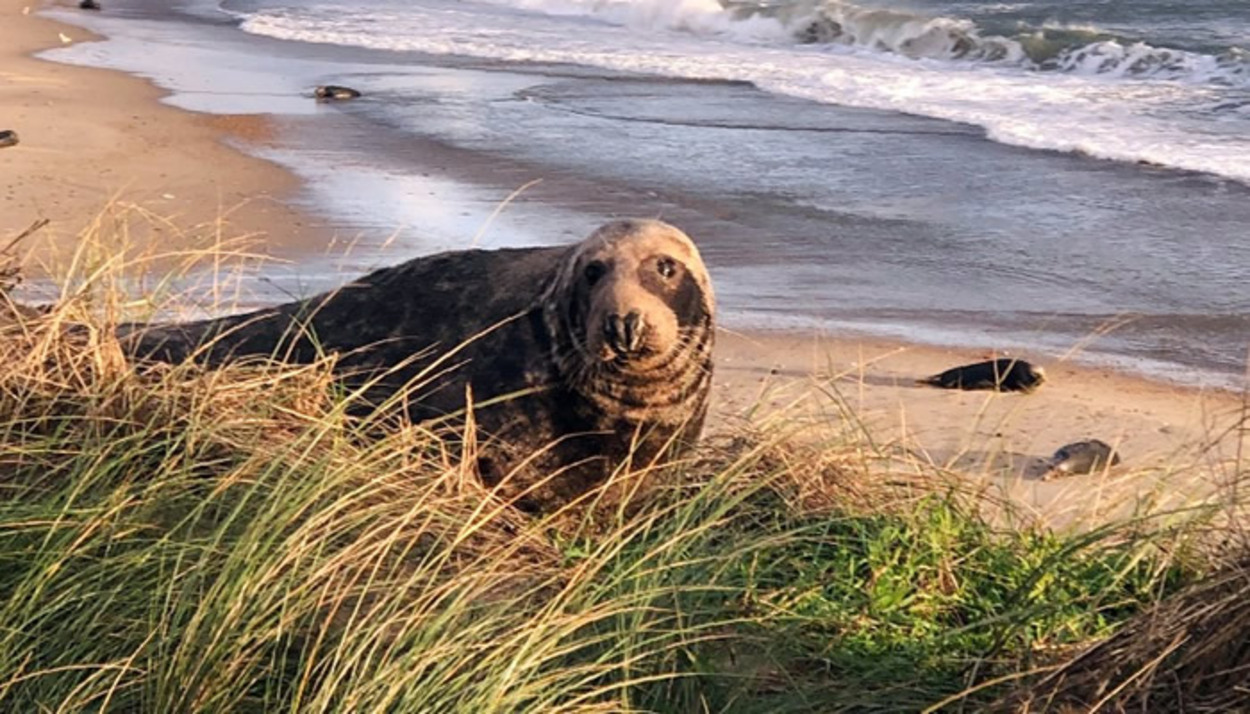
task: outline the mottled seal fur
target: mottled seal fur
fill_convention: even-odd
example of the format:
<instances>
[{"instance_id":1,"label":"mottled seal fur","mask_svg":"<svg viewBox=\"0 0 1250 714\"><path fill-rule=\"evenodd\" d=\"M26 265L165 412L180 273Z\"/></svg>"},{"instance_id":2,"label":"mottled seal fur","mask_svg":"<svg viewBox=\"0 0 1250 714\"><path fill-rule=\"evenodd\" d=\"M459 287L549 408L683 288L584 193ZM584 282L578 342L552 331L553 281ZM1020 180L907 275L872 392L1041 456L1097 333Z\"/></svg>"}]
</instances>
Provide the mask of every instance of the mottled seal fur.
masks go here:
<instances>
[{"instance_id":1,"label":"mottled seal fur","mask_svg":"<svg viewBox=\"0 0 1250 714\"><path fill-rule=\"evenodd\" d=\"M20 143L19 137L16 131L10 130L0 130L0 148L5 148L14 146Z\"/></svg>"},{"instance_id":2,"label":"mottled seal fur","mask_svg":"<svg viewBox=\"0 0 1250 714\"><path fill-rule=\"evenodd\" d=\"M1042 476L1043 480L1064 476L1095 473L1120 463L1120 457L1109 445L1099 439L1091 439L1065 445L1056 451L1046 465L1046 469Z\"/></svg>"},{"instance_id":3,"label":"mottled seal fur","mask_svg":"<svg viewBox=\"0 0 1250 714\"><path fill-rule=\"evenodd\" d=\"M337 370L350 385L379 380L367 393L368 409L412 386L402 405L414 420L440 419L464 410L467 386L475 402L474 415L482 445L477 468L488 485L506 480L515 488L530 488L530 503L564 502L598 483L627 458L642 466L671 449L678 453L696 441L705 418L712 371L714 292L696 246L682 231L659 221L623 220L604 225L580 243L567 247L454 252L423 258L373 273L336 292L247 314L193 323L123 327L122 340L135 357L172 362L192 358L213 366L254 354L305 364L325 353L338 352ZM533 488L535 480L554 475L542 487ZM435 359L455 349L440 365Z\"/></svg>"},{"instance_id":4,"label":"mottled seal fur","mask_svg":"<svg viewBox=\"0 0 1250 714\"><path fill-rule=\"evenodd\" d=\"M1023 360L1003 358L953 368L919 381L923 384L949 389L1009 391L1031 392L1044 382L1045 374L1042 369Z\"/></svg>"},{"instance_id":5,"label":"mottled seal fur","mask_svg":"<svg viewBox=\"0 0 1250 714\"><path fill-rule=\"evenodd\" d=\"M345 100L358 98L362 95L360 91L347 87L335 85L326 85L316 87L314 91L314 96L320 100Z\"/></svg>"}]
</instances>

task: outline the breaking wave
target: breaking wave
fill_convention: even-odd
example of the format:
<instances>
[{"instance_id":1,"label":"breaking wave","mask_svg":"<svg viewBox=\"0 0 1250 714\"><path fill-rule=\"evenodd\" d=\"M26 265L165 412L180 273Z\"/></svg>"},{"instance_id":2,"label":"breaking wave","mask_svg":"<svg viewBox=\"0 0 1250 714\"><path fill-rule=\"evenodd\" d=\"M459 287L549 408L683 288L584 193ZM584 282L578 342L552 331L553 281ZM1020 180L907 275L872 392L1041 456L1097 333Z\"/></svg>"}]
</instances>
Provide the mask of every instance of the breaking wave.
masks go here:
<instances>
[{"instance_id":1,"label":"breaking wave","mask_svg":"<svg viewBox=\"0 0 1250 714\"><path fill-rule=\"evenodd\" d=\"M1127 77L1201 81L1235 85L1250 84L1250 55L1236 46L1216 55L1163 47L1087 27L1072 28L1054 25L1038 27L1020 26L1012 37L985 33L972 20L923 16L903 11L864 7L836 0L827 0L817 3L800 3L777 6L740 3L728 6L727 11L744 20L753 16L774 17L799 43L845 45L887 52L914 58L977 61L1016 64L1029 69Z\"/></svg>"},{"instance_id":2,"label":"breaking wave","mask_svg":"<svg viewBox=\"0 0 1250 714\"><path fill-rule=\"evenodd\" d=\"M911 58L1006 63L1034 70L1221 83L1231 85L1250 85L1250 55L1235 46L1216 54L1153 46L1139 39L1118 36L1092 27L1018 26L1009 34L987 32L970 19L927 16L903 10L863 6L840 0L801 0L786 2L727 0L485 0L488 4L559 16L582 15L629 27L684 31L699 34L725 34L756 41L778 41L862 48Z\"/></svg>"}]
</instances>

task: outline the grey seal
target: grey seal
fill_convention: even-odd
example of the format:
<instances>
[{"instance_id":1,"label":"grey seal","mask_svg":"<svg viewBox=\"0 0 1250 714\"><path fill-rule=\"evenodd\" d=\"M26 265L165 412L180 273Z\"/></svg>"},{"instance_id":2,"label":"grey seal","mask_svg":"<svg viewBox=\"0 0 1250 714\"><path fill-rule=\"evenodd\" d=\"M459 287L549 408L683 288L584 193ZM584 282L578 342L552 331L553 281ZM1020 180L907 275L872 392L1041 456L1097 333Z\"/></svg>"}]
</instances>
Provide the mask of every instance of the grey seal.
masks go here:
<instances>
[{"instance_id":1,"label":"grey seal","mask_svg":"<svg viewBox=\"0 0 1250 714\"><path fill-rule=\"evenodd\" d=\"M949 389L1009 391L1031 392L1045 381L1045 374L1043 369L1023 360L1006 358L986 361L957 367L918 381L922 384Z\"/></svg>"},{"instance_id":2,"label":"grey seal","mask_svg":"<svg viewBox=\"0 0 1250 714\"><path fill-rule=\"evenodd\" d=\"M1102 471L1111 466L1118 465L1122 459L1107 443L1097 439L1089 439L1068 444L1059 448L1047 462L1045 471L1042 476L1043 481L1062 476L1090 474Z\"/></svg>"},{"instance_id":3,"label":"grey seal","mask_svg":"<svg viewBox=\"0 0 1250 714\"><path fill-rule=\"evenodd\" d=\"M362 96L362 92L348 87L335 85L325 85L316 87L314 91L314 96L320 100L345 100L358 98Z\"/></svg>"},{"instance_id":4,"label":"grey seal","mask_svg":"<svg viewBox=\"0 0 1250 714\"><path fill-rule=\"evenodd\" d=\"M123 326L119 334L134 358L175 362L190 358L213 367L254 355L305 364L326 353L338 353L336 369L347 385L364 389L363 411L370 412L398 395L412 420L460 423L470 393L480 450L476 466L486 484L503 484L506 492L528 491L525 504L537 508L569 501L602 481L627 460L636 466L683 452L696 442L706 416L712 372L715 303L711 282L695 244L676 227L654 220L618 220L602 226L581 242L568 247L461 251L420 258L370 274L335 292L238 316L180 324Z\"/></svg>"}]
</instances>

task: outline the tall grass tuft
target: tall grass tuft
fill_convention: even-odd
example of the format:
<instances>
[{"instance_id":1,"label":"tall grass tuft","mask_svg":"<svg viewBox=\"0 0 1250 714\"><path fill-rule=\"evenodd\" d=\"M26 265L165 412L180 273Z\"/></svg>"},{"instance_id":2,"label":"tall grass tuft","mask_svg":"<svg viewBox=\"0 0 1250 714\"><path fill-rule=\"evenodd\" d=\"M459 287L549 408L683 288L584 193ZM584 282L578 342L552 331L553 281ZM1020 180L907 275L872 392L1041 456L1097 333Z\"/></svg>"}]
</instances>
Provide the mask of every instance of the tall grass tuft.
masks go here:
<instances>
[{"instance_id":1,"label":"tall grass tuft","mask_svg":"<svg viewBox=\"0 0 1250 714\"><path fill-rule=\"evenodd\" d=\"M1088 711L1215 712L1244 711L1250 697L1250 561L1243 556L1242 561L1233 563L1179 593L1166 598L1122 627L1115 635L1080 652L1035 685L1017 695L1016 707L1029 711L1047 711L1056 706Z\"/></svg>"}]
</instances>

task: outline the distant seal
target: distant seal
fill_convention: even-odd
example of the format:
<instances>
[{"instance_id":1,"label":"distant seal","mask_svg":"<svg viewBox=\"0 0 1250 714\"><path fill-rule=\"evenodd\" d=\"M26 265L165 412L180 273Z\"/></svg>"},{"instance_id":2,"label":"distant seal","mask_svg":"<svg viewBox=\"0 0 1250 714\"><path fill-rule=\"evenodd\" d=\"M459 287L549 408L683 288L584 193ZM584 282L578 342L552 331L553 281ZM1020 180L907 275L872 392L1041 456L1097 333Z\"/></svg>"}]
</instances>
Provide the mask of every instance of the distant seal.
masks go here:
<instances>
[{"instance_id":1,"label":"distant seal","mask_svg":"<svg viewBox=\"0 0 1250 714\"><path fill-rule=\"evenodd\" d=\"M1044 382L1045 374L1043 369L1020 359L1001 358L953 368L919 381L919 383L949 389L1009 391L1031 392Z\"/></svg>"},{"instance_id":2,"label":"distant seal","mask_svg":"<svg viewBox=\"0 0 1250 714\"><path fill-rule=\"evenodd\" d=\"M359 91L348 87L335 85L326 85L317 87L314 91L314 96L320 100L347 100L361 97L363 95Z\"/></svg>"},{"instance_id":3,"label":"distant seal","mask_svg":"<svg viewBox=\"0 0 1250 714\"><path fill-rule=\"evenodd\" d=\"M696 441L705 419L712 372L714 301L712 286L695 244L676 227L651 219L610 222L573 247L461 251L422 258L374 272L336 292L239 316L173 325L133 325L121 328L122 341L137 358L170 361L192 358L214 366L252 354L305 363L324 353L338 352L337 370L351 387L378 380L366 393L366 410L398 396L413 420L452 419L465 407L466 386L471 390L481 449L477 464L482 480L491 485L505 482L505 493L531 489L523 504L535 509L566 502L604 480L614 468L629 459L641 467L662 456L680 453Z\"/></svg>"},{"instance_id":4,"label":"distant seal","mask_svg":"<svg viewBox=\"0 0 1250 714\"><path fill-rule=\"evenodd\" d=\"M1097 438L1068 444L1058 449L1046 464L1046 469L1042 476L1043 480L1064 476L1095 473L1120 463L1120 457L1109 445Z\"/></svg>"},{"instance_id":5,"label":"distant seal","mask_svg":"<svg viewBox=\"0 0 1250 714\"><path fill-rule=\"evenodd\" d=\"M19 142L18 134L12 130L0 130L0 148L5 148L17 145Z\"/></svg>"},{"instance_id":6,"label":"distant seal","mask_svg":"<svg viewBox=\"0 0 1250 714\"><path fill-rule=\"evenodd\" d=\"M814 18L794 34L796 40L803 44L825 44L834 42L844 34L842 24L822 13Z\"/></svg>"},{"instance_id":7,"label":"distant seal","mask_svg":"<svg viewBox=\"0 0 1250 714\"><path fill-rule=\"evenodd\" d=\"M101 5L95 0L81 0L78 6L80 9L87 10L98 11L102 9Z\"/></svg>"}]
</instances>

